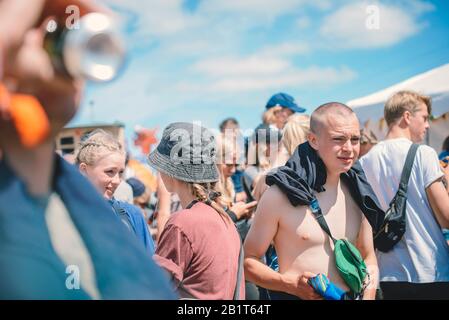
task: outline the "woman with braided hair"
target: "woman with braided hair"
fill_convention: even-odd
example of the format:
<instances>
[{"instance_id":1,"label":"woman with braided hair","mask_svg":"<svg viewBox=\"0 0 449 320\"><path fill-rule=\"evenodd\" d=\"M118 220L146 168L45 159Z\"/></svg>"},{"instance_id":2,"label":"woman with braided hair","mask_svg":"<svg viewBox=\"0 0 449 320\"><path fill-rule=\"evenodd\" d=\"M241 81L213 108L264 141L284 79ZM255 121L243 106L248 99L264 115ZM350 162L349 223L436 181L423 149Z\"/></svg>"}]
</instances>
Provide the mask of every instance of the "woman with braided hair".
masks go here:
<instances>
[{"instance_id":1,"label":"woman with braided hair","mask_svg":"<svg viewBox=\"0 0 449 320\"><path fill-rule=\"evenodd\" d=\"M135 206L115 199L113 195L121 181L125 166L126 155L119 141L111 134L98 128L88 135L81 143L77 153L75 161L81 173L88 178L104 198L108 201L117 217L121 220L128 230L135 234L150 255L154 254L154 244L149 232L146 222L139 208Z\"/></svg>"},{"instance_id":2,"label":"woman with braided hair","mask_svg":"<svg viewBox=\"0 0 449 320\"><path fill-rule=\"evenodd\" d=\"M221 205L221 195L217 190L217 184L219 177L215 156L216 149L215 140L212 134L206 129L197 125L186 123L172 123L164 130L162 139L158 146L149 156L150 165L159 171L162 181L169 192L177 193L184 209L171 215L164 228L158 242L155 258L156 262L170 274L181 298L208 299L245 299L245 290L243 278L243 274L239 275L241 242L233 222Z\"/></svg>"}]
</instances>

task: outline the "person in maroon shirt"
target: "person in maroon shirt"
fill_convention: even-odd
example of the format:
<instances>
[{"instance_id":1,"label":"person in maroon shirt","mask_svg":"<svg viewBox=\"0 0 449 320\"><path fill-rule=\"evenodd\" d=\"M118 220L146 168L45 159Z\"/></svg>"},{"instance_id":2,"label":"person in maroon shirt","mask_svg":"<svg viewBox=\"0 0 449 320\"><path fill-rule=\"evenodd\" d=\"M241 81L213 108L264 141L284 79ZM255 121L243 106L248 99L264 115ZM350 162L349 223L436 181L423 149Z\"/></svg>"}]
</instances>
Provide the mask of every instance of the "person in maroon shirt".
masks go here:
<instances>
[{"instance_id":1,"label":"person in maroon shirt","mask_svg":"<svg viewBox=\"0 0 449 320\"><path fill-rule=\"evenodd\" d=\"M216 147L212 133L202 127L192 124L179 122L171 124L165 129L160 144L149 156L149 163L158 171L167 190L178 194L182 205L185 209L171 215L159 239L154 260L170 274L181 298L206 299L245 299L245 284L242 273L238 282L239 257L241 246L240 238L232 221L220 203L220 195L215 189L219 176L215 160Z\"/></svg>"}]
</instances>

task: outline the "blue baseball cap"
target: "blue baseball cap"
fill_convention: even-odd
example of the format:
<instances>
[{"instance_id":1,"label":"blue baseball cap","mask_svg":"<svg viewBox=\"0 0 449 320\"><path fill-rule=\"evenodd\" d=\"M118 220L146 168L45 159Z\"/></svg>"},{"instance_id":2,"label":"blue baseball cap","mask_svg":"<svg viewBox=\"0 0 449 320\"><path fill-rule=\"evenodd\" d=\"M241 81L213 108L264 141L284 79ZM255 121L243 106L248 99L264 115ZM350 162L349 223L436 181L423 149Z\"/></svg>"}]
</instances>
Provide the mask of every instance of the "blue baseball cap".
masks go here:
<instances>
[{"instance_id":1,"label":"blue baseball cap","mask_svg":"<svg viewBox=\"0 0 449 320\"><path fill-rule=\"evenodd\" d=\"M133 197L138 197L145 193L146 188L145 186L139 179L131 177L132 178L127 179L126 181L131 187L133 191Z\"/></svg>"},{"instance_id":2,"label":"blue baseball cap","mask_svg":"<svg viewBox=\"0 0 449 320\"><path fill-rule=\"evenodd\" d=\"M276 106L279 106L287 108L293 111L294 112L302 113L306 111L306 109L299 106L297 104L292 96L288 94L284 93L277 93L270 98L266 105L266 109L269 109Z\"/></svg>"}]
</instances>

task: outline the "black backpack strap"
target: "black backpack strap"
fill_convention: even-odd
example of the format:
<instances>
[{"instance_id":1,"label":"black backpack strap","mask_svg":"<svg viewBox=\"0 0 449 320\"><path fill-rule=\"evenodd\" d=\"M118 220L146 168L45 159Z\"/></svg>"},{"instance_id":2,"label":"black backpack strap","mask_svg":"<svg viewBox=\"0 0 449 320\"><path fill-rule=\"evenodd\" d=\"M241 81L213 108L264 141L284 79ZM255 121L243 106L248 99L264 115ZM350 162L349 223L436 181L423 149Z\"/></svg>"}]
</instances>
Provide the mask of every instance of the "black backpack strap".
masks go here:
<instances>
[{"instance_id":1,"label":"black backpack strap","mask_svg":"<svg viewBox=\"0 0 449 320\"><path fill-rule=\"evenodd\" d=\"M187 209L191 209L195 204L199 202L199 200L193 200L191 203L190 202L186 208Z\"/></svg>"},{"instance_id":2,"label":"black backpack strap","mask_svg":"<svg viewBox=\"0 0 449 320\"><path fill-rule=\"evenodd\" d=\"M251 189L248 183L247 179L244 173L241 178L241 182L245 193L247 197L248 202L251 202L255 200L255 199L251 191Z\"/></svg>"},{"instance_id":3,"label":"black backpack strap","mask_svg":"<svg viewBox=\"0 0 449 320\"><path fill-rule=\"evenodd\" d=\"M243 275L244 254L243 249L243 245L241 242L240 249L238 265L238 270L237 275L236 286L234 291L233 300L239 300L240 296L240 288L241 282Z\"/></svg>"},{"instance_id":4,"label":"black backpack strap","mask_svg":"<svg viewBox=\"0 0 449 320\"><path fill-rule=\"evenodd\" d=\"M336 240L332 235L326 221L325 220L320 207L317 198L313 199L309 206L315 218L324 232L331 238L335 244Z\"/></svg>"},{"instance_id":5,"label":"black backpack strap","mask_svg":"<svg viewBox=\"0 0 449 320\"><path fill-rule=\"evenodd\" d=\"M398 193L403 191L403 195L406 196L408 187L408 184L415 157L419 144L417 144L413 143L408 151L403 170L402 172L401 179L399 186Z\"/></svg>"}]
</instances>

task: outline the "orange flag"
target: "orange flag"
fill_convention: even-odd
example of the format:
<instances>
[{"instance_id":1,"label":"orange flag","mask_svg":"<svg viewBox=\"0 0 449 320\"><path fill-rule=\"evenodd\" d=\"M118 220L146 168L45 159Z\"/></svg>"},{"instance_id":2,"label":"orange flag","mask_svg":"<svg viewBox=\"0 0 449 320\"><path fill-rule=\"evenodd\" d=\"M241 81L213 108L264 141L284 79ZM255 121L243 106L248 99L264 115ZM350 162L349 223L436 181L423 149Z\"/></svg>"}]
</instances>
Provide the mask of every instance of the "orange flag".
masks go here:
<instances>
[{"instance_id":1,"label":"orange flag","mask_svg":"<svg viewBox=\"0 0 449 320\"><path fill-rule=\"evenodd\" d=\"M147 155L150 153L152 145L156 144L158 141L156 137L156 134L158 129L156 128L151 129L143 128L136 128L135 132L136 136L134 140L134 145L140 147L141 150L143 154Z\"/></svg>"}]
</instances>

